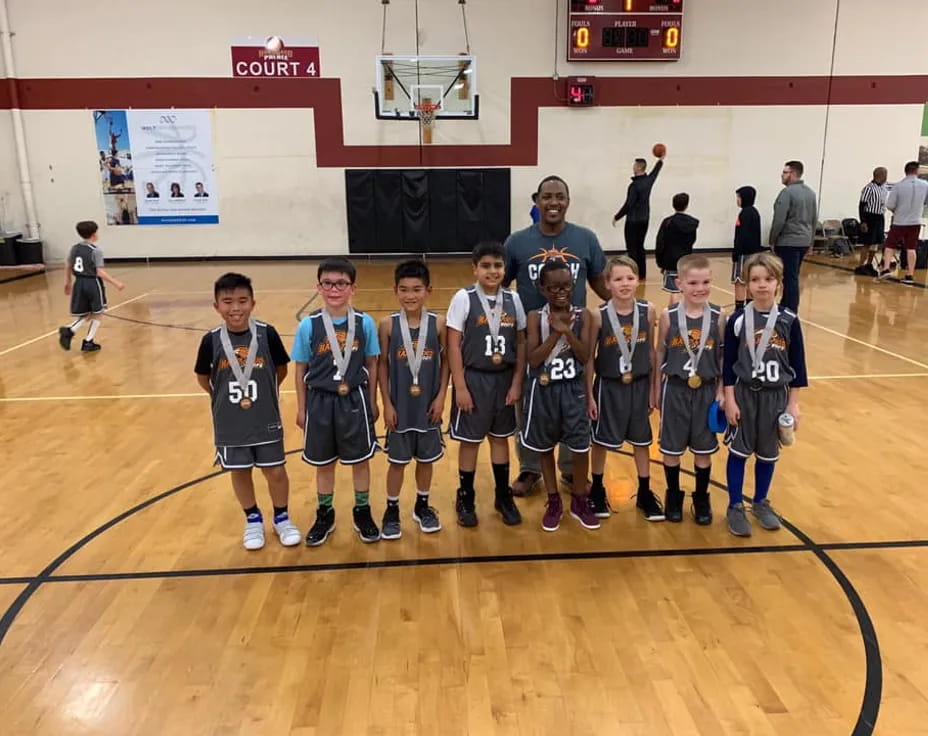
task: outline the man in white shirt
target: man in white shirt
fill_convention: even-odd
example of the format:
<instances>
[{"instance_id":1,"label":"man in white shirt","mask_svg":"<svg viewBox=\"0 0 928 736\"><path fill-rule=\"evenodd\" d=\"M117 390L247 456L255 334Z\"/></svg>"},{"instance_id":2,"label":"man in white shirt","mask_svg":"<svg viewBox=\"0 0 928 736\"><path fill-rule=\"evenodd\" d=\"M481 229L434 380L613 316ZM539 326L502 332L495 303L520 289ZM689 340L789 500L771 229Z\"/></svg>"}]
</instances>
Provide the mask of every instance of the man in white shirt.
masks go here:
<instances>
[{"instance_id":1,"label":"man in white shirt","mask_svg":"<svg viewBox=\"0 0 928 736\"><path fill-rule=\"evenodd\" d=\"M906 276L900 281L905 285L913 285L918 241L924 210L928 202L928 182L918 178L919 165L917 161L910 161L905 166L906 177L896 185L888 195L886 206L893 214L892 225L886 240L884 254L884 268L877 277L877 280L885 280L891 276L892 272L888 267L891 262L894 249L906 249Z\"/></svg>"}]
</instances>

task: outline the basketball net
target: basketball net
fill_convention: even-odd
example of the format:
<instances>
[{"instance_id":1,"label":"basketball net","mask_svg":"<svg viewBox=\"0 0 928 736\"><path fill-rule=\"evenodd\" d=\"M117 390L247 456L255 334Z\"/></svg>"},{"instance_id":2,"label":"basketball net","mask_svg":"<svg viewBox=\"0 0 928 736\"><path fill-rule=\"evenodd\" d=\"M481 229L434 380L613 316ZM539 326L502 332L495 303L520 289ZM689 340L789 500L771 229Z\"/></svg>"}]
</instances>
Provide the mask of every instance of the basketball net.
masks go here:
<instances>
[{"instance_id":1,"label":"basketball net","mask_svg":"<svg viewBox=\"0 0 928 736\"><path fill-rule=\"evenodd\" d=\"M427 145L432 145L432 134L436 116L436 112L440 107L440 105L432 103L431 98L424 98L414 106L417 112L420 124L422 135L422 144Z\"/></svg>"}]
</instances>

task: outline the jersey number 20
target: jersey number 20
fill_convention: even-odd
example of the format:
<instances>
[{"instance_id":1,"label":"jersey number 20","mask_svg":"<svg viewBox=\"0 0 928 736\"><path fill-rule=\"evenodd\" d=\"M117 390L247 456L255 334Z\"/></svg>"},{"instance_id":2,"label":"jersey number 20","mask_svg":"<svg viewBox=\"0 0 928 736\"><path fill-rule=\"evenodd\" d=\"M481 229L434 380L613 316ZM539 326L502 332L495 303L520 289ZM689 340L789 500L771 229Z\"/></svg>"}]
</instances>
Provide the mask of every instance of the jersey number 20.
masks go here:
<instances>
[{"instance_id":1,"label":"jersey number 20","mask_svg":"<svg viewBox=\"0 0 928 736\"><path fill-rule=\"evenodd\" d=\"M762 382L773 383L778 383L780 379L780 364L776 361L767 361L758 368L756 366L752 372L752 378L759 378Z\"/></svg>"}]
</instances>

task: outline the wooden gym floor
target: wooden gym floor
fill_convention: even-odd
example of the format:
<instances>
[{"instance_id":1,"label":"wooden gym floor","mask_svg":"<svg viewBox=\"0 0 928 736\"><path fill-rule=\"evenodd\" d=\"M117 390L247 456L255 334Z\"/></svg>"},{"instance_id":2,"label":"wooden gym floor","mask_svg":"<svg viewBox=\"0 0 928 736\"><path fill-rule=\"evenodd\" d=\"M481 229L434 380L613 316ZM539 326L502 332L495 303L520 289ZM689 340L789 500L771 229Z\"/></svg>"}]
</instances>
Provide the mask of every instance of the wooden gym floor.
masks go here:
<instances>
[{"instance_id":1,"label":"wooden gym floor","mask_svg":"<svg viewBox=\"0 0 928 736\"><path fill-rule=\"evenodd\" d=\"M521 501L525 524L505 529L492 510L489 466L483 449L478 478L479 528L465 531L454 523L455 445L437 468L433 497L445 529L426 538L411 523L411 476L403 494L403 540L363 546L349 527L350 475L339 470L338 530L324 547L282 549L270 535L265 550L250 554L240 547L242 520L227 479L213 468L209 410L191 372L201 333L219 322L211 307L211 282L225 270L242 270L256 282L258 316L276 325L289 345L298 313L314 293L314 262L111 266L129 288L109 293L111 310L97 338L105 349L94 355L60 351L55 332L69 311L60 270L0 286L0 407L5 461L0 468L0 496L5 520L0 538L0 713L2 734L273 734L662 734L911 735L928 733L928 516L925 512L928 301L922 272L916 289L854 277L843 261L803 267L802 312L812 386L802 395L802 428L777 469L771 500L789 522L784 530L739 541L724 529L724 450L714 464L716 522L710 527L646 523L634 513L634 468L627 454L611 457L606 476L616 514L597 532L584 531L568 517L555 535L540 531L543 495ZM391 263L362 264L356 305L378 316L393 308ZM293 454L289 457L293 517L304 531L315 511L312 471ZM454 290L471 279L464 260L434 262L433 308L444 310ZM300 448L291 380L282 398L288 451ZM373 461L372 501L378 520L384 505L385 459ZM729 259L718 256L715 301L730 305ZM663 306L655 270L646 295ZM654 454L653 488L663 494L663 476Z\"/></svg>"}]
</instances>

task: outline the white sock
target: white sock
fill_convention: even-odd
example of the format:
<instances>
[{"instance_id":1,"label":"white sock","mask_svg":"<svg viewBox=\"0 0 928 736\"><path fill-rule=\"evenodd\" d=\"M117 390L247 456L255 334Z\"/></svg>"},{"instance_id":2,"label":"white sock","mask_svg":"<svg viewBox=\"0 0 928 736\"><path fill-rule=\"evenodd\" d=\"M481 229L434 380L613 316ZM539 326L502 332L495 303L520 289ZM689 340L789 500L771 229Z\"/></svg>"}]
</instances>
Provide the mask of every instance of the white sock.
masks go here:
<instances>
[{"instance_id":1,"label":"white sock","mask_svg":"<svg viewBox=\"0 0 928 736\"><path fill-rule=\"evenodd\" d=\"M87 334L86 341L92 341L97 331L101 324L101 321L96 319L90 319L90 327Z\"/></svg>"},{"instance_id":2,"label":"white sock","mask_svg":"<svg viewBox=\"0 0 928 736\"><path fill-rule=\"evenodd\" d=\"M87 319L84 317L80 317L74 321L70 326L69 324L69 328L73 333L82 326Z\"/></svg>"}]
</instances>

